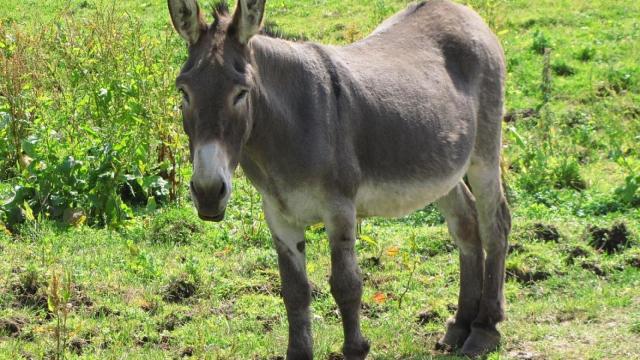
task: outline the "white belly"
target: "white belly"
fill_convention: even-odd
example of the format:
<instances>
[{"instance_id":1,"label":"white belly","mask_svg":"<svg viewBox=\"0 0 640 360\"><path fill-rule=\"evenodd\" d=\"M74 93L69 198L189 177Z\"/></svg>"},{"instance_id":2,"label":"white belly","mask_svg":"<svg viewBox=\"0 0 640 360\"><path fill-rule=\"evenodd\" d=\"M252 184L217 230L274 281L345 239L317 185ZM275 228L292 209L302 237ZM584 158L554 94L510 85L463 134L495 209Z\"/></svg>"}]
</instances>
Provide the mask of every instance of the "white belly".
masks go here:
<instances>
[{"instance_id":1,"label":"white belly","mask_svg":"<svg viewBox=\"0 0 640 360\"><path fill-rule=\"evenodd\" d=\"M465 172L447 178L436 181L430 180L425 181L391 182L366 183L360 186L356 198L356 204L357 212L359 217L377 216L390 217L400 217L422 208L447 194L461 179Z\"/></svg>"}]
</instances>

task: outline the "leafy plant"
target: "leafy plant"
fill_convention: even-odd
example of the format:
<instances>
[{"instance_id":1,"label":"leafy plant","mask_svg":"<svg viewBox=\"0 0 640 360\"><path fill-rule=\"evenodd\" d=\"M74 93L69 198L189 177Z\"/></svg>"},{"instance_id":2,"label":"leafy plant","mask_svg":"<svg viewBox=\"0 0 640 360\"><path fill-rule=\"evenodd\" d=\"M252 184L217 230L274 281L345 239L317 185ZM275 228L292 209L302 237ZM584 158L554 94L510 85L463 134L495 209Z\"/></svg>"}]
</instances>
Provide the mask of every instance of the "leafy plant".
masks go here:
<instances>
[{"instance_id":1,"label":"leafy plant","mask_svg":"<svg viewBox=\"0 0 640 360\"><path fill-rule=\"evenodd\" d=\"M541 55L545 55L545 49L550 49L553 47L550 39L546 36L544 32L540 30L536 30L533 34L532 50Z\"/></svg>"}]
</instances>

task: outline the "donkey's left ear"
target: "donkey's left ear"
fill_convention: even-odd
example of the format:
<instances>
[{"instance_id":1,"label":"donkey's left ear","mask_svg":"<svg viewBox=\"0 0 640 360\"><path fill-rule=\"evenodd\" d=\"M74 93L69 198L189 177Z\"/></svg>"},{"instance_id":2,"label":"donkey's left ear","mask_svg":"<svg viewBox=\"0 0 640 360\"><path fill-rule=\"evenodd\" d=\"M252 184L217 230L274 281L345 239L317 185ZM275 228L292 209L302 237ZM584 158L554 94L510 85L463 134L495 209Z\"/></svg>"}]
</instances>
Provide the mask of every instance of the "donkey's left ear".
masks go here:
<instances>
[{"instance_id":1,"label":"donkey's left ear","mask_svg":"<svg viewBox=\"0 0 640 360\"><path fill-rule=\"evenodd\" d=\"M232 27L235 31L235 35L241 44L246 45L252 37L260 31L265 9L265 4L266 0L239 0L233 17Z\"/></svg>"},{"instance_id":2,"label":"donkey's left ear","mask_svg":"<svg viewBox=\"0 0 640 360\"><path fill-rule=\"evenodd\" d=\"M168 4L172 22L177 32L191 45L195 44L198 40L203 32L205 32L207 28L207 24L202 15L196 0L168 0Z\"/></svg>"}]
</instances>

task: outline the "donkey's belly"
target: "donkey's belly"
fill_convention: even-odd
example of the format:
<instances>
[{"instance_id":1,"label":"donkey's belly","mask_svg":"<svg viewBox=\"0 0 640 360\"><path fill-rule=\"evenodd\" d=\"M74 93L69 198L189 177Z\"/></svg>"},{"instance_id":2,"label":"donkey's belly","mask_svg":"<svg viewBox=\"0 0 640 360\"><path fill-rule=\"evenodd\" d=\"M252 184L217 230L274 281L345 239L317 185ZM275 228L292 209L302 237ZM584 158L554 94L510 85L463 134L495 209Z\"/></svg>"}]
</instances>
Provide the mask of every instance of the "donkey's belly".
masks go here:
<instances>
[{"instance_id":1,"label":"donkey's belly","mask_svg":"<svg viewBox=\"0 0 640 360\"><path fill-rule=\"evenodd\" d=\"M466 167L464 170L444 178L419 180L386 182L373 182L363 183L358 190L356 197L356 203L357 213L359 217L379 216L388 217L397 217L404 216L416 210L420 209L444 196L459 182L466 171Z\"/></svg>"}]
</instances>

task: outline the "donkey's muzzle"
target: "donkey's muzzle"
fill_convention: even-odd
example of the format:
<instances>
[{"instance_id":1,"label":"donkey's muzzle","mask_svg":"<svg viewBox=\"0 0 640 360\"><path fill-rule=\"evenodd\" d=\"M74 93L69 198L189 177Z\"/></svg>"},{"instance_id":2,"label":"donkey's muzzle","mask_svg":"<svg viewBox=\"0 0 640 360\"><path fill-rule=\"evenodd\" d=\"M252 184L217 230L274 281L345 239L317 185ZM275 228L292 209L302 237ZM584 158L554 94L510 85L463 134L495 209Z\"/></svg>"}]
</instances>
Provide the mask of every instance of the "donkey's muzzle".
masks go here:
<instances>
[{"instance_id":1,"label":"donkey's muzzle","mask_svg":"<svg viewBox=\"0 0 640 360\"><path fill-rule=\"evenodd\" d=\"M219 179L221 180L209 184L205 186L198 185L198 183L191 181L190 186L191 194L199 216L202 220L209 221L218 222L224 219L226 207L230 191L230 186L224 178Z\"/></svg>"}]
</instances>

